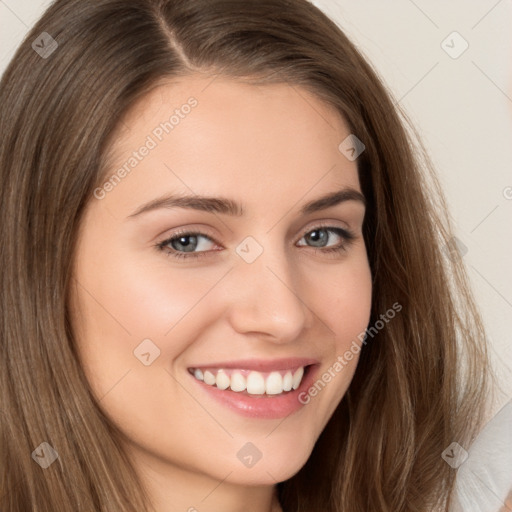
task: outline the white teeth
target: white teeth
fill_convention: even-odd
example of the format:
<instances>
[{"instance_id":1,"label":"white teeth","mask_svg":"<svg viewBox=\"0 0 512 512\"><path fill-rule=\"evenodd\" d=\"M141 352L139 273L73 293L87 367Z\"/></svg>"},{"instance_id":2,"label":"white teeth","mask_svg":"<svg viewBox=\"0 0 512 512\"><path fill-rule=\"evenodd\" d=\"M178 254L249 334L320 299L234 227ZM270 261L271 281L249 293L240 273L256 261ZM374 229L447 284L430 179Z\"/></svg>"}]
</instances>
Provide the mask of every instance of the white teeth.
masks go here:
<instances>
[{"instance_id":1,"label":"white teeth","mask_svg":"<svg viewBox=\"0 0 512 512\"><path fill-rule=\"evenodd\" d=\"M223 371L219 370L216 377L216 387L222 390L227 389L230 385L230 379L228 375Z\"/></svg>"},{"instance_id":2,"label":"white teeth","mask_svg":"<svg viewBox=\"0 0 512 512\"><path fill-rule=\"evenodd\" d=\"M247 392L250 394L265 394L265 381L260 372L252 371L247 378Z\"/></svg>"},{"instance_id":3,"label":"white teeth","mask_svg":"<svg viewBox=\"0 0 512 512\"><path fill-rule=\"evenodd\" d=\"M218 389L223 390L230 389L236 392L241 392L246 390L248 394L257 395L267 394L268 395L277 395L297 389L300 385L304 374L304 367L299 367L295 372L289 371L284 372L274 371L264 374L257 371L250 371L247 377L243 374L244 370L237 371L219 369L207 370L193 369L191 371L196 379L202 381L208 385L215 385Z\"/></svg>"},{"instance_id":4,"label":"white teeth","mask_svg":"<svg viewBox=\"0 0 512 512\"><path fill-rule=\"evenodd\" d=\"M267 377L265 389L267 394L277 394L282 393L283 389L283 378L279 372L273 372Z\"/></svg>"},{"instance_id":5,"label":"white teeth","mask_svg":"<svg viewBox=\"0 0 512 512\"><path fill-rule=\"evenodd\" d=\"M292 389L293 379L292 372L290 371L288 371L285 375L283 379L283 391L289 391Z\"/></svg>"},{"instance_id":6,"label":"white teeth","mask_svg":"<svg viewBox=\"0 0 512 512\"><path fill-rule=\"evenodd\" d=\"M246 388L246 380L244 376L240 373L238 372L234 372L231 376L231 382L230 386L232 391L239 392L244 391Z\"/></svg>"},{"instance_id":7,"label":"white teeth","mask_svg":"<svg viewBox=\"0 0 512 512\"><path fill-rule=\"evenodd\" d=\"M292 386L295 391L299 386L301 382L304 373L304 369L303 367L299 367L293 375Z\"/></svg>"},{"instance_id":8,"label":"white teeth","mask_svg":"<svg viewBox=\"0 0 512 512\"><path fill-rule=\"evenodd\" d=\"M212 385L216 383L216 378L214 374L209 371L205 371L204 374L203 378L205 383L209 385Z\"/></svg>"}]
</instances>

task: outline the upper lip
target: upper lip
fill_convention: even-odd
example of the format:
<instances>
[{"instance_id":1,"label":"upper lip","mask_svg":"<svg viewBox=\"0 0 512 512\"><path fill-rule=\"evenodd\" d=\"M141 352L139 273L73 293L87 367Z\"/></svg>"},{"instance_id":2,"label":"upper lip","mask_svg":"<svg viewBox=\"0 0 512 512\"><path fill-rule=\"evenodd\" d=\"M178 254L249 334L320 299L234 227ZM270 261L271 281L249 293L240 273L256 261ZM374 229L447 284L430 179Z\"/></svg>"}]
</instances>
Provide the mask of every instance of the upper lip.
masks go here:
<instances>
[{"instance_id":1,"label":"upper lip","mask_svg":"<svg viewBox=\"0 0 512 512\"><path fill-rule=\"evenodd\" d=\"M265 372L293 369L319 363L318 359L310 358L302 358L292 357L290 358L286 358L270 360L256 359L235 360L220 362L215 362L202 365L192 366L191 368L197 369L208 368L244 369Z\"/></svg>"}]
</instances>

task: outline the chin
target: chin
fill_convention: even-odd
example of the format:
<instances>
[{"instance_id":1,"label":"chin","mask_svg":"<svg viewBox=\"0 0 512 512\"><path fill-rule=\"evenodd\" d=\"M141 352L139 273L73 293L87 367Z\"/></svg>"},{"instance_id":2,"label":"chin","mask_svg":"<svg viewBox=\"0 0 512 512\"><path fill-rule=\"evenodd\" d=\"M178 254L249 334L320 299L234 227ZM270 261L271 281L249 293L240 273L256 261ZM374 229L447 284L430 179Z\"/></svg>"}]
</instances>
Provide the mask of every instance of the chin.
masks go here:
<instances>
[{"instance_id":1,"label":"chin","mask_svg":"<svg viewBox=\"0 0 512 512\"><path fill-rule=\"evenodd\" d=\"M261 458L255 462L249 463L246 467L242 461L233 468L232 463L226 466L226 471L224 475L230 471L233 471L228 478L229 481L240 485L271 485L288 480L296 474L305 464L310 456L314 444L297 446L296 439L291 439L290 444L285 446L281 444L278 450L271 441L262 442L261 445L266 444L268 448L261 446Z\"/></svg>"}]
</instances>

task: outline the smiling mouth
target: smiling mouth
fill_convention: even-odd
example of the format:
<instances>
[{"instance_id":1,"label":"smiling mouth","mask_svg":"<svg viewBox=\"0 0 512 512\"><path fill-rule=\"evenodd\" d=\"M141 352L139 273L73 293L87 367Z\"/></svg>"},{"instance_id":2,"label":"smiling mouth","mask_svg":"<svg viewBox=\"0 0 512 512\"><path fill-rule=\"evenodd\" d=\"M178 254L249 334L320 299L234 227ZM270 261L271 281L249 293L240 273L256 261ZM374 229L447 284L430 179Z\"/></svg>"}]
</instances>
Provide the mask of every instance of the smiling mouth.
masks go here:
<instances>
[{"instance_id":1,"label":"smiling mouth","mask_svg":"<svg viewBox=\"0 0 512 512\"><path fill-rule=\"evenodd\" d=\"M304 376L312 365L308 365L297 367L292 369L263 372L253 370L224 368L189 368L188 371L194 376L196 380L200 381L207 385L223 390L231 391L246 395L259 395L280 396L297 389L300 385Z\"/></svg>"}]
</instances>

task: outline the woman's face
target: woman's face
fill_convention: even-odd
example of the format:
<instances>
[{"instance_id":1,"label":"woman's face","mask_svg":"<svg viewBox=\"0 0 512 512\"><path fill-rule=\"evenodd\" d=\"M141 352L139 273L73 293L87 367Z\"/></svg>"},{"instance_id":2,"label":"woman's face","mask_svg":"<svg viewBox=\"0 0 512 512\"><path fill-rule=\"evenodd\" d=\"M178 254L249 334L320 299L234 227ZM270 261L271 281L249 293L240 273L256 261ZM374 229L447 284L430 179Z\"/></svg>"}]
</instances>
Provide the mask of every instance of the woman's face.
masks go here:
<instances>
[{"instance_id":1,"label":"woman's face","mask_svg":"<svg viewBox=\"0 0 512 512\"><path fill-rule=\"evenodd\" d=\"M371 278L362 231L365 208L357 193L361 193L355 160L338 148L351 132L337 113L305 90L285 84L258 86L194 75L156 88L131 111L115 136L113 159L102 184L88 204L80 231L74 268L72 308L80 358L99 405L125 434L130 454L153 480L165 475L196 475L205 481L205 495L212 486L208 479L246 485L267 485L288 479L305 464L320 434L349 386L357 363L361 335L370 320ZM318 200L344 190L337 201Z\"/></svg>"}]
</instances>

